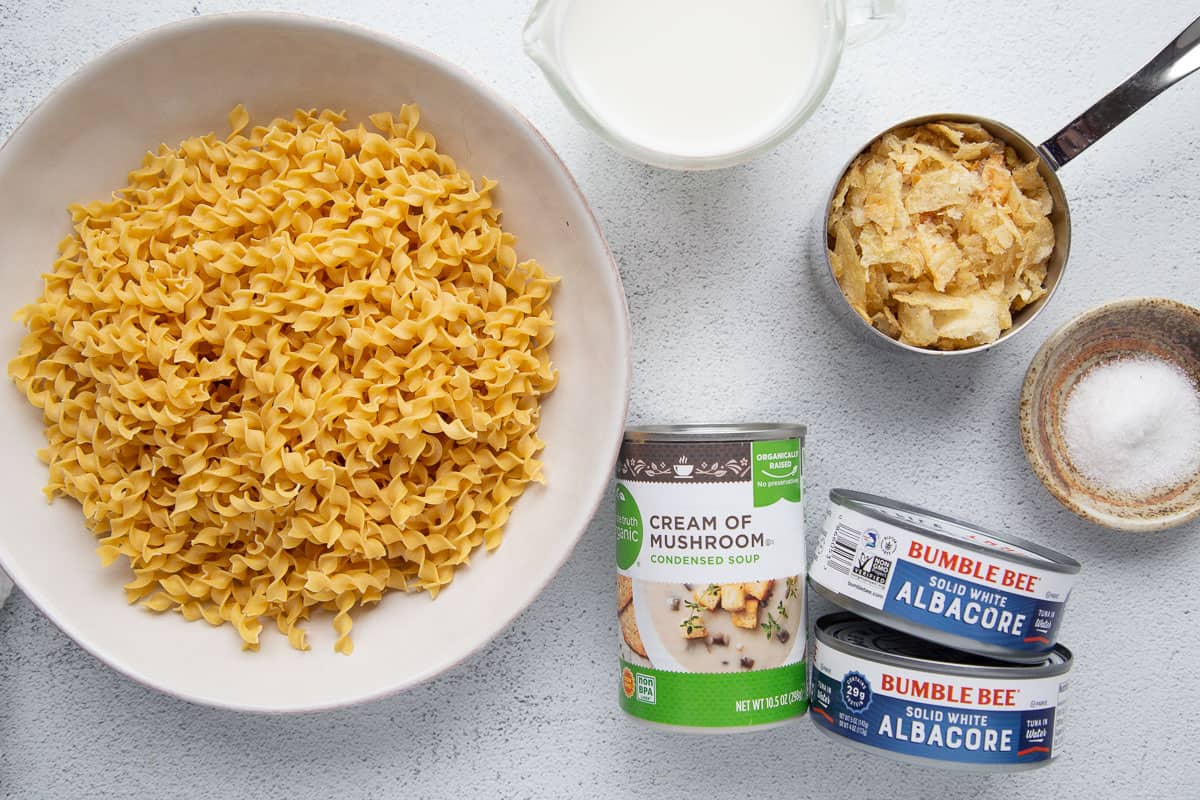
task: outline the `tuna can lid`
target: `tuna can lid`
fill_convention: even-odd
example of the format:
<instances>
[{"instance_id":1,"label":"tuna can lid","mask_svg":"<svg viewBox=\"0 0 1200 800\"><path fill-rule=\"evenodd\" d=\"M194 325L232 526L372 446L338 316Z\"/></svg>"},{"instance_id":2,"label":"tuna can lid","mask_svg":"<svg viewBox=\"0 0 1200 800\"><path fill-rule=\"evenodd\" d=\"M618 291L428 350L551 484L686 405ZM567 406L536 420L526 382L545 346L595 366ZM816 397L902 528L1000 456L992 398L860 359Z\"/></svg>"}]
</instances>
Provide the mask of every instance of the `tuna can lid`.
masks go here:
<instances>
[{"instance_id":1,"label":"tuna can lid","mask_svg":"<svg viewBox=\"0 0 1200 800\"><path fill-rule=\"evenodd\" d=\"M806 433L806 426L790 423L749 422L742 423L642 425L625 428L625 440L635 442L680 442L763 441L794 438L803 441Z\"/></svg>"},{"instance_id":2,"label":"tuna can lid","mask_svg":"<svg viewBox=\"0 0 1200 800\"><path fill-rule=\"evenodd\" d=\"M833 505L851 509L877 521L949 543L961 548L1053 572L1076 575L1081 569L1080 563L1067 555L1018 536L997 532L971 523L895 500L866 493L842 489L832 489L829 496Z\"/></svg>"},{"instance_id":3,"label":"tuna can lid","mask_svg":"<svg viewBox=\"0 0 1200 800\"><path fill-rule=\"evenodd\" d=\"M985 677L1020 680L1055 676L1067 673L1071 668L1074 656L1063 645L1056 645L1043 662L1031 664L1016 664L960 651L907 634L847 612L827 614L816 621L815 638L830 648L877 663L936 673L980 678Z\"/></svg>"}]
</instances>

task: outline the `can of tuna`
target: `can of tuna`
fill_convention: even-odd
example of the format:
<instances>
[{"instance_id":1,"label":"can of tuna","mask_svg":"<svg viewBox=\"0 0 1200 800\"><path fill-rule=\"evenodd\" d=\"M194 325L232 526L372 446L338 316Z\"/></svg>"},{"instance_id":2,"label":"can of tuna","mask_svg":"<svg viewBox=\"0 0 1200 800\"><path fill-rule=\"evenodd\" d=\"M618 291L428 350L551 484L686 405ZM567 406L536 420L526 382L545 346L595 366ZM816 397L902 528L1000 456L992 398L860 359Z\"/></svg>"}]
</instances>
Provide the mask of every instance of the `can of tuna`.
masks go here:
<instances>
[{"instance_id":1,"label":"can of tuna","mask_svg":"<svg viewBox=\"0 0 1200 800\"><path fill-rule=\"evenodd\" d=\"M837 489L830 492L830 507L810 571L810 582L816 591L838 605L877 622L956 649L1018 663L1041 663L1053 649L1066 604L1081 564L1067 556L1015 536L996 533L962 521L882 497Z\"/></svg>"},{"instance_id":2,"label":"can of tuna","mask_svg":"<svg viewBox=\"0 0 1200 800\"><path fill-rule=\"evenodd\" d=\"M1012 664L953 650L885 627L844 611L819 618L815 628L812 659L812 718L815 725L829 735L854 746L907 762L980 772L1013 772L1043 767L1061 753L1063 741L1063 710L1073 656L1059 644L1038 664Z\"/></svg>"},{"instance_id":3,"label":"can of tuna","mask_svg":"<svg viewBox=\"0 0 1200 800\"><path fill-rule=\"evenodd\" d=\"M804 428L795 424L643 426L627 430L616 468L617 619L619 632L620 706L642 721L694 731L722 731L756 729L792 720L806 710L805 553L802 486Z\"/></svg>"}]
</instances>

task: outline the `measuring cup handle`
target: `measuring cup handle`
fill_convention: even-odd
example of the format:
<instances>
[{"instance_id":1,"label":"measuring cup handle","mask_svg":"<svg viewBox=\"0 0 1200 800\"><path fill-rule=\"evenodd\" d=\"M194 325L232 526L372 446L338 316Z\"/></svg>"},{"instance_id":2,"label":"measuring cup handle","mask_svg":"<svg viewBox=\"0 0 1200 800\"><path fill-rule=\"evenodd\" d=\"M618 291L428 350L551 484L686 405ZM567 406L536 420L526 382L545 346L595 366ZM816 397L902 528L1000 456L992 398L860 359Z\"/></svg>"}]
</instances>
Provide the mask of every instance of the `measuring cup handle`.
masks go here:
<instances>
[{"instance_id":1,"label":"measuring cup handle","mask_svg":"<svg viewBox=\"0 0 1200 800\"><path fill-rule=\"evenodd\" d=\"M1200 18L1196 18L1186 29L1140 70L1088 109L1040 146L1041 153L1056 170L1078 155L1159 94L1184 77L1200 68Z\"/></svg>"},{"instance_id":2,"label":"measuring cup handle","mask_svg":"<svg viewBox=\"0 0 1200 800\"><path fill-rule=\"evenodd\" d=\"M844 5L846 20L846 45L855 46L875 39L897 28L902 23L904 16L903 0L845 0Z\"/></svg>"}]
</instances>

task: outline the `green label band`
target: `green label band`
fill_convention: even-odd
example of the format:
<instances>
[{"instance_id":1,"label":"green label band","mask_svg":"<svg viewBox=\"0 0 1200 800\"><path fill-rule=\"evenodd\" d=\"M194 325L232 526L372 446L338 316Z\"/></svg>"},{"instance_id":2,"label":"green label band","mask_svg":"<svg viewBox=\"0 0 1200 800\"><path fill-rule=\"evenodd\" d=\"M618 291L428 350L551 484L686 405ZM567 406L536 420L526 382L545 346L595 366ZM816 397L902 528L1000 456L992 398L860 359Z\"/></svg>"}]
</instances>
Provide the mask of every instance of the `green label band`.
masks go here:
<instances>
[{"instance_id":1,"label":"green label band","mask_svg":"<svg viewBox=\"0 0 1200 800\"><path fill-rule=\"evenodd\" d=\"M806 691L806 664L802 662L771 669L734 673L688 673L670 672L637 666L621 660L619 695L621 707L629 714L652 722L693 727L734 727L759 725L789 719L804 713L808 706Z\"/></svg>"},{"instance_id":2,"label":"green label band","mask_svg":"<svg viewBox=\"0 0 1200 800\"><path fill-rule=\"evenodd\" d=\"M616 529L617 537L616 552L618 568L627 570L635 564L643 544L643 523L640 510L633 496L625 486L618 482L616 486Z\"/></svg>"},{"instance_id":3,"label":"green label band","mask_svg":"<svg viewBox=\"0 0 1200 800\"><path fill-rule=\"evenodd\" d=\"M751 443L753 494L753 503L756 508L770 505L779 500L800 503L802 492L801 480L802 460L799 439L785 439L783 440L757 441Z\"/></svg>"}]
</instances>

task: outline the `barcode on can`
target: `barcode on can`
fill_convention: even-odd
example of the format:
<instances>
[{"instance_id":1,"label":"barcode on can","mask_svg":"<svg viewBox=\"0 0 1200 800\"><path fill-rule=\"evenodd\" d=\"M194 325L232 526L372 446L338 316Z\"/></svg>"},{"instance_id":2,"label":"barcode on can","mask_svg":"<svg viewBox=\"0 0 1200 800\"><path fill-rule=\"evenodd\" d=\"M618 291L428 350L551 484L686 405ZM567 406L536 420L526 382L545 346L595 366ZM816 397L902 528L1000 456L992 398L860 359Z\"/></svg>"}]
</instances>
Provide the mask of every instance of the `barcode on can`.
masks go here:
<instances>
[{"instance_id":1,"label":"barcode on can","mask_svg":"<svg viewBox=\"0 0 1200 800\"><path fill-rule=\"evenodd\" d=\"M828 552L828 563L831 568L846 575L850 573L861 538L861 533L839 523L833 530Z\"/></svg>"}]
</instances>

